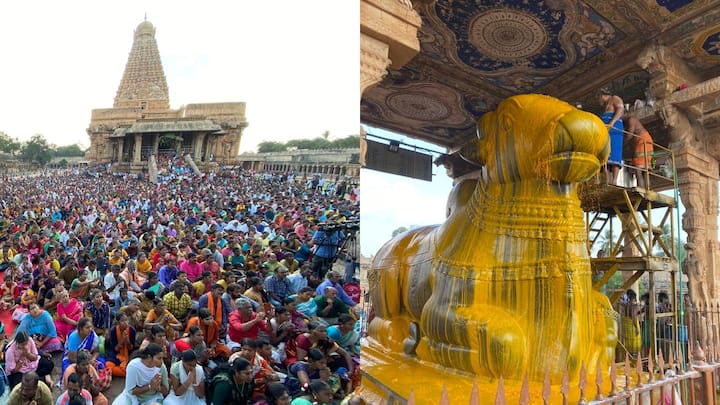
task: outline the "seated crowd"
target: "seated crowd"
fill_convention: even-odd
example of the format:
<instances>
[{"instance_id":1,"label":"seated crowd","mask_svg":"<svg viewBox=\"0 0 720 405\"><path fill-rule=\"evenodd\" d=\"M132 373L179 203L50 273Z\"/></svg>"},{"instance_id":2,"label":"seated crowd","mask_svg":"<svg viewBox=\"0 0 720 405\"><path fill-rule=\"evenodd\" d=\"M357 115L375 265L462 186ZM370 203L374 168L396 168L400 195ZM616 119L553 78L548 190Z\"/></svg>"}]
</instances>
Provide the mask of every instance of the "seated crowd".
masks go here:
<instances>
[{"instance_id":1,"label":"seated crowd","mask_svg":"<svg viewBox=\"0 0 720 405\"><path fill-rule=\"evenodd\" d=\"M359 384L359 298L347 295L342 275L328 266L327 255L318 254L320 249L337 249L339 242L322 231L324 222L340 223L359 212L355 189L339 178L330 189L319 187L317 179L301 179L288 174L246 173L232 178L220 175L200 181L182 178L155 186L137 180L108 175L76 179L40 178L20 180L24 187L1 187L0 218L0 270L4 270L2 286L2 310L10 312L17 325L3 352L12 403L59 404L282 404L339 403L350 400ZM124 391L115 399L105 395L113 379L124 379ZM53 353L61 359L60 381L52 381ZM49 190L46 195L18 197L17 190ZM52 402L53 387L60 393Z\"/></svg>"}]
</instances>

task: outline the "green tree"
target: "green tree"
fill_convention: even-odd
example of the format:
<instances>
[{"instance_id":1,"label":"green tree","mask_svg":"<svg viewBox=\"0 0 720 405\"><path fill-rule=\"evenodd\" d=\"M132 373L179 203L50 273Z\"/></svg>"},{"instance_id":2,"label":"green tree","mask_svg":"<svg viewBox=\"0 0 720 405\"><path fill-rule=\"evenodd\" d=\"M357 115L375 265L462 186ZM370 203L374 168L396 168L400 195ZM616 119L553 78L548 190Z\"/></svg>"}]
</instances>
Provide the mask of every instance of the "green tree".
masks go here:
<instances>
[{"instance_id":1,"label":"green tree","mask_svg":"<svg viewBox=\"0 0 720 405\"><path fill-rule=\"evenodd\" d=\"M12 138L8 135L0 131L0 151L13 155L21 149L21 143L15 139Z\"/></svg>"},{"instance_id":2,"label":"green tree","mask_svg":"<svg viewBox=\"0 0 720 405\"><path fill-rule=\"evenodd\" d=\"M337 149L354 148L358 148L360 144L360 135L351 135L344 138L337 139L332 142L332 147Z\"/></svg>"},{"instance_id":3,"label":"green tree","mask_svg":"<svg viewBox=\"0 0 720 405\"><path fill-rule=\"evenodd\" d=\"M287 150L287 146L283 143L270 141L265 141L258 144L258 153L281 152Z\"/></svg>"},{"instance_id":4,"label":"green tree","mask_svg":"<svg viewBox=\"0 0 720 405\"><path fill-rule=\"evenodd\" d=\"M396 237L398 235L407 231L409 229L405 227L400 226L402 227L400 227L396 229L392 232L392 238Z\"/></svg>"},{"instance_id":5,"label":"green tree","mask_svg":"<svg viewBox=\"0 0 720 405\"><path fill-rule=\"evenodd\" d=\"M298 149L313 150L328 149L332 148L332 143L328 140L321 137L319 137L312 139L304 139L294 140L288 141L286 145L289 147L295 147Z\"/></svg>"},{"instance_id":6,"label":"green tree","mask_svg":"<svg viewBox=\"0 0 720 405\"><path fill-rule=\"evenodd\" d=\"M665 224L662 228L663 232L660 237L662 241L668 249L671 249L671 244L674 239L675 241L675 250L676 256L679 262L681 262L685 260L687 254L684 246L686 242L675 236L670 233L670 228L669 224ZM657 247L655 251L655 255L660 256L665 256L664 252L661 247Z\"/></svg>"},{"instance_id":7,"label":"green tree","mask_svg":"<svg viewBox=\"0 0 720 405\"><path fill-rule=\"evenodd\" d=\"M67 167L68 161L64 158L58 162L59 166L63 168Z\"/></svg>"},{"instance_id":8,"label":"green tree","mask_svg":"<svg viewBox=\"0 0 720 405\"><path fill-rule=\"evenodd\" d=\"M77 144L70 145L60 146L55 147L55 156L60 157L82 157L85 155L85 151Z\"/></svg>"},{"instance_id":9,"label":"green tree","mask_svg":"<svg viewBox=\"0 0 720 405\"><path fill-rule=\"evenodd\" d=\"M599 245L599 250L604 252L606 257L609 255L617 237L613 237L616 235L612 235L610 228L608 227L598 239Z\"/></svg>"},{"instance_id":10,"label":"green tree","mask_svg":"<svg viewBox=\"0 0 720 405\"><path fill-rule=\"evenodd\" d=\"M53 153L52 146L50 145L42 134L34 134L30 140L24 143L20 151L21 156L25 160L36 163L42 166L46 165L53 157Z\"/></svg>"}]
</instances>

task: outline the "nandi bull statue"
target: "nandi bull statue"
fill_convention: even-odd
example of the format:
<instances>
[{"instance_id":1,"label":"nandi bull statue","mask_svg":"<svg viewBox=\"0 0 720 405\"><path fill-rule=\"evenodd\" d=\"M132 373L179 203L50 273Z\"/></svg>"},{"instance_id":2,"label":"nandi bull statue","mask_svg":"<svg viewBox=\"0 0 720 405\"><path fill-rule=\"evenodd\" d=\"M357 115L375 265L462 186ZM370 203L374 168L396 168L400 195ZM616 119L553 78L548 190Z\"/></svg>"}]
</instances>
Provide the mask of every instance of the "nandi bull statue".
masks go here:
<instances>
[{"instance_id":1,"label":"nandi bull statue","mask_svg":"<svg viewBox=\"0 0 720 405\"><path fill-rule=\"evenodd\" d=\"M546 372L553 384L559 383L566 369L571 379L577 378L582 364L592 374L599 364L606 371L613 358L617 337L616 316L607 298L592 289L586 231L577 191L578 184L595 175L610 153L608 131L599 118L554 98L540 95L518 95L503 101L496 111L485 114L478 123L478 139L462 151L465 157L484 165L482 178L457 184L449 200L448 218L443 224L419 228L403 233L384 245L375 256L368 277L375 316L370 325L366 347L393 359L391 364L432 364L474 376L520 380L527 374L531 381L543 381ZM376 383L386 378L366 370Z\"/></svg>"}]
</instances>

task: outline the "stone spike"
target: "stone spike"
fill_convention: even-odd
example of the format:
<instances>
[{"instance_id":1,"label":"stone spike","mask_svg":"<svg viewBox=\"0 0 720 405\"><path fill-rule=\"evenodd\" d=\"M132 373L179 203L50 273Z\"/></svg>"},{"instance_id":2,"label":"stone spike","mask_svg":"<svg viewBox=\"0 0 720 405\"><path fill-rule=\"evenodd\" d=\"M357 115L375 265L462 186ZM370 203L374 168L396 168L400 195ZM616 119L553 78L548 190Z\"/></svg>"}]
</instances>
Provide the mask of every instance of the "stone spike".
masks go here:
<instances>
[{"instance_id":1,"label":"stone spike","mask_svg":"<svg viewBox=\"0 0 720 405\"><path fill-rule=\"evenodd\" d=\"M495 405L505 405L507 401L506 402L506 398L504 390L504 381L502 375L499 380L496 395L495 401Z\"/></svg>"},{"instance_id":2,"label":"stone spike","mask_svg":"<svg viewBox=\"0 0 720 405\"><path fill-rule=\"evenodd\" d=\"M413 390L411 388L407 401L407 405L415 405L416 401L415 400L415 395Z\"/></svg>"},{"instance_id":3,"label":"stone spike","mask_svg":"<svg viewBox=\"0 0 720 405\"><path fill-rule=\"evenodd\" d=\"M530 399L528 375L526 371L523 381L520 394L520 399L519 401L520 405L529 405L530 403Z\"/></svg>"},{"instance_id":4,"label":"stone spike","mask_svg":"<svg viewBox=\"0 0 720 405\"><path fill-rule=\"evenodd\" d=\"M581 365L578 385L580 393L579 404L586 404L585 395L585 390L587 382L587 378L585 366L584 362L582 362Z\"/></svg>"},{"instance_id":5,"label":"stone spike","mask_svg":"<svg viewBox=\"0 0 720 405\"><path fill-rule=\"evenodd\" d=\"M567 398L569 391L569 376L567 368L565 368L565 370L563 374L561 385L561 392L563 399L563 405L567 405L568 403L568 398Z\"/></svg>"},{"instance_id":6,"label":"stone spike","mask_svg":"<svg viewBox=\"0 0 720 405\"><path fill-rule=\"evenodd\" d=\"M611 361L610 368L611 390L609 394L607 395L610 397L615 396L617 387L616 388L617 375L617 371L616 366L614 361Z\"/></svg>"},{"instance_id":7,"label":"stone spike","mask_svg":"<svg viewBox=\"0 0 720 405\"><path fill-rule=\"evenodd\" d=\"M603 380L602 375L602 371L601 362L598 360L596 368L596 374L595 378L596 392L595 400L598 401L603 399L603 397L601 389Z\"/></svg>"},{"instance_id":8,"label":"stone spike","mask_svg":"<svg viewBox=\"0 0 720 405\"><path fill-rule=\"evenodd\" d=\"M469 405L480 405L479 394L479 389L477 380L473 383L473 387L470 398Z\"/></svg>"},{"instance_id":9,"label":"stone spike","mask_svg":"<svg viewBox=\"0 0 720 405\"><path fill-rule=\"evenodd\" d=\"M665 378L664 373L665 367L665 363L663 355L662 350L660 350L658 358L659 374L659 380L663 380Z\"/></svg>"},{"instance_id":10,"label":"stone spike","mask_svg":"<svg viewBox=\"0 0 720 405\"><path fill-rule=\"evenodd\" d=\"M669 353L668 360L669 366L671 370L675 371L675 366L674 350L670 350ZM682 368L680 367L679 366L677 372L678 374L682 373Z\"/></svg>"},{"instance_id":11,"label":"stone spike","mask_svg":"<svg viewBox=\"0 0 720 405\"><path fill-rule=\"evenodd\" d=\"M143 102L149 102L153 104L149 107L153 109L169 109L169 92L155 36L155 28L149 21L142 21L135 30L133 43L119 88L114 101L114 108L133 107L141 107Z\"/></svg>"},{"instance_id":12,"label":"stone spike","mask_svg":"<svg viewBox=\"0 0 720 405\"><path fill-rule=\"evenodd\" d=\"M706 358L704 351L699 341L696 341L695 349L693 352L693 359L697 361L701 361L705 362Z\"/></svg>"},{"instance_id":13,"label":"stone spike","mask_svg":"<svg viewBox=\"0 0 720 405\"><path fill-rule=\"evenodd\" d=\"M628 353L626 351L625 358L624 368L625 376L625 391L629 391L630 389L630 374L631 370Z\"/></svg>"},{"instance_id":14,"label":"stone spike","mask_svg":"<svg viewBox=\"0 0 720 405\"><path fill-rule=\"evenodd\" d=\"M550 403L551 393L551 388L550 377L548 371L546 370L544 377L542 393L542 396L544 405L548 405Z\"/></svg>"},{"instance_id":15,"label":"stone spike","mask_svg":"<svg viewBox=\"0 0 720 405\"><path fill-rule=\"evenodd\" d=\"M635 370L637 378L637 382L636 386L639 387L643 385L642 376L643 369L642 368L642 359L640 354L637 355Z\"/></svg>"},{"instance_id":16,"label":"stone spike","mask_svg":"<svg viewBox=\"0 0 720 405\"><path fill-rule=\"evenodd\" d=\"M652 383L654 380L654 368L653 356L649 354L648 359L648 383ZM662 374L662 367L660 371Z\"/></svg>"},{"instance_id":17,"label":"stone spike","mask_svg":"<svg viewBox=\"0 0 720 405\"><path fill-rule=\"evenodd\" d=\"M447 388L445 384L443 384L443 386L440 403L438 404L443 405L450 405L450 403Z\"/></svg>"}]
</instances>

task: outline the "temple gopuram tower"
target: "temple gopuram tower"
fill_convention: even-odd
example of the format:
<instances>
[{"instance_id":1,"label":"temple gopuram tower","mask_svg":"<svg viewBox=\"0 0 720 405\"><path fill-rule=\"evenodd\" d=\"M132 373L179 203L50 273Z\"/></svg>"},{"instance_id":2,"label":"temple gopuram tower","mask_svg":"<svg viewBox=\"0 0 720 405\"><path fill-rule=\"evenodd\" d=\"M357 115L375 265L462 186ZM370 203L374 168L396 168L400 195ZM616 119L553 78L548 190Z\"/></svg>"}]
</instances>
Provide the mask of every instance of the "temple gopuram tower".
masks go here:
<instances>
[{"instance_id":1,"label":"temple gopuram tower","mask_svg":"<svg viewBox=\"0 0 720 405\"><path fill-rule=\"evenodd\" d=\"M150 168L151 156L159 157L184 156L194 161L201 171L211 170L214 166L236 162L243 130L248 126L245 116L245 102L230 102L189 104L177 109L170 108L168 87L155 37L155 27L148 21L144 21L135 28L133 44L112 108L94 109L91 114L91 121L87 130L91 142L88 159L94 164L112 164L113 169L126 172L140 172Z\"/></svg>"}]
</instances>

